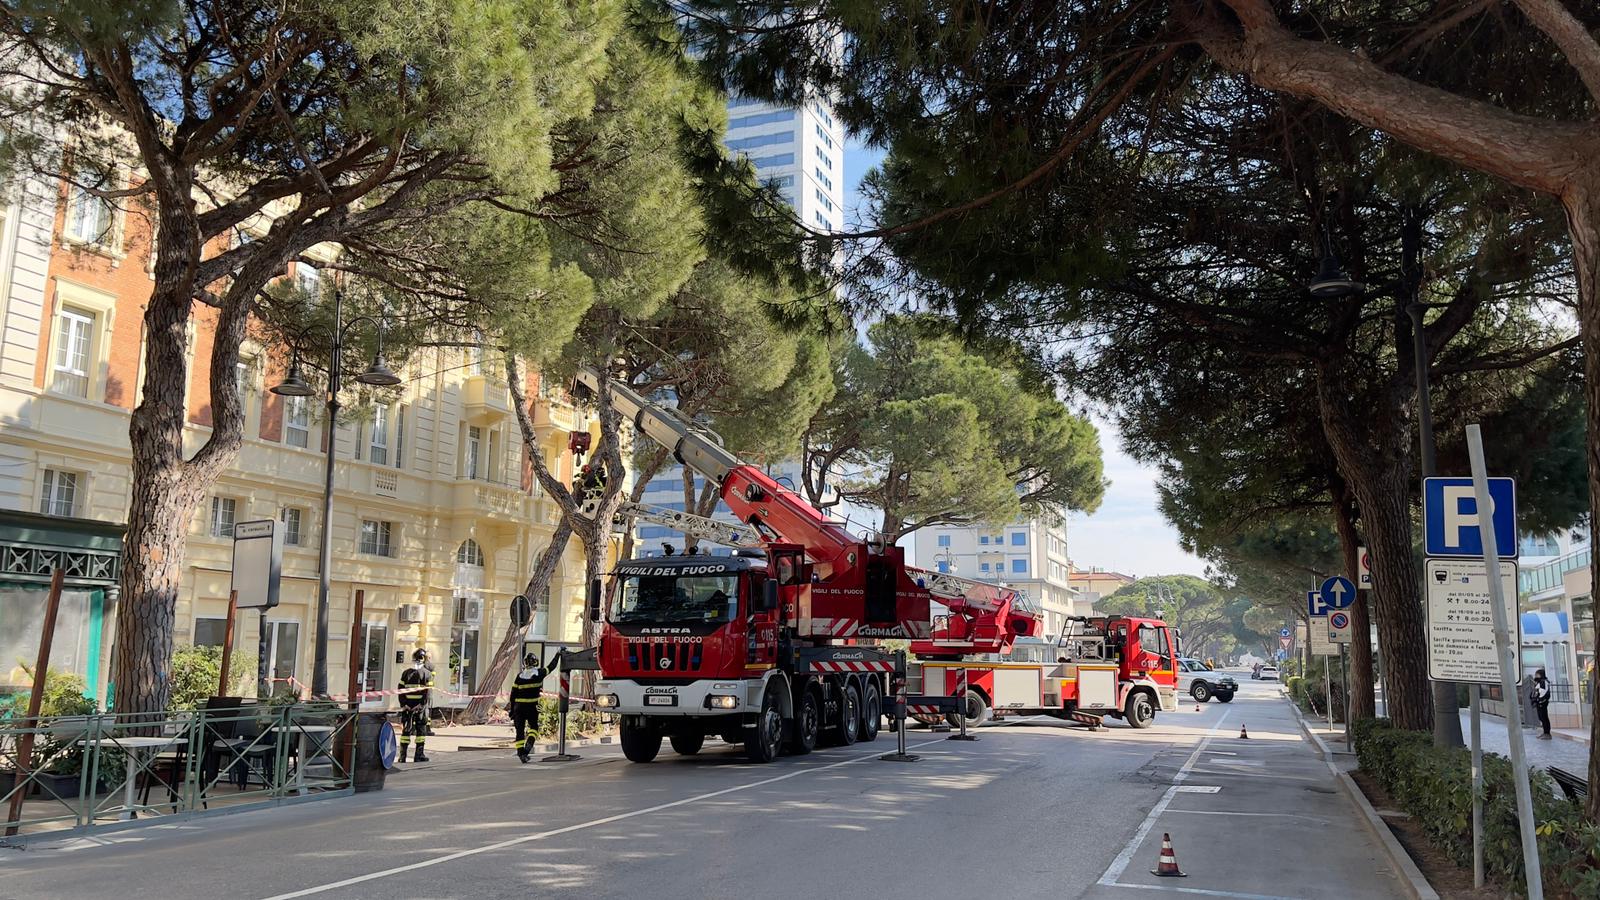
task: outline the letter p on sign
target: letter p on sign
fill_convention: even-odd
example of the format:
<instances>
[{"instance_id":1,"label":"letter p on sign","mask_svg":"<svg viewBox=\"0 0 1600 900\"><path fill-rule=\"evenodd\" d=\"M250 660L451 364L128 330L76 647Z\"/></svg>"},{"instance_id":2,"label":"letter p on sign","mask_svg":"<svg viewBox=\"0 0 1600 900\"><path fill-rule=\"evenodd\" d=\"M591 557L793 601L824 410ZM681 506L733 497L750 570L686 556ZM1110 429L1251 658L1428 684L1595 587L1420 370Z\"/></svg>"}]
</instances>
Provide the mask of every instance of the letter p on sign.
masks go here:
<instances>
[{"instance_id":1,"label":"letter p on sign","mask_svg":"<svg viewBox=\"0 0 1600 900\"><path fill-rule=\"evenodd\" d=\"M1517 551L1515 488L1512 478L1489 478L1490 510L1479 510L1471 478L1428 478L1424 486L1424 512L1425 552L1428 557L1481 557L1483 550L1482 527L1489 522L1495 530L1497 548L1505 558L1515 558Z\"/></svg>"}]
</instances>

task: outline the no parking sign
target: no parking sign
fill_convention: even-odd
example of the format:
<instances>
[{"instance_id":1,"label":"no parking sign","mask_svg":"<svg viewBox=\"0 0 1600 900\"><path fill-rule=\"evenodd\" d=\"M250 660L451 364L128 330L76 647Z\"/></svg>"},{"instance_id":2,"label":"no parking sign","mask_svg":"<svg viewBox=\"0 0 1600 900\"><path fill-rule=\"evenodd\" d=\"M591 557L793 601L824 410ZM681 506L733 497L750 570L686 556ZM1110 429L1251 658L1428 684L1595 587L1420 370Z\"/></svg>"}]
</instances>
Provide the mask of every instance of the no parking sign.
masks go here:
<instances>
[{"instance_id":1,"label":"no parking sign","mask_svg":"<svg viewBox=\"0 0 1600 900\"><path fill-rule=\"evenodd\" d=\"M1337 610L1328 613L1328 632L1330 642L1337 644L1347 644L1352 642L1351 615L1347 610Z\"/></svg>"}]
</instances>

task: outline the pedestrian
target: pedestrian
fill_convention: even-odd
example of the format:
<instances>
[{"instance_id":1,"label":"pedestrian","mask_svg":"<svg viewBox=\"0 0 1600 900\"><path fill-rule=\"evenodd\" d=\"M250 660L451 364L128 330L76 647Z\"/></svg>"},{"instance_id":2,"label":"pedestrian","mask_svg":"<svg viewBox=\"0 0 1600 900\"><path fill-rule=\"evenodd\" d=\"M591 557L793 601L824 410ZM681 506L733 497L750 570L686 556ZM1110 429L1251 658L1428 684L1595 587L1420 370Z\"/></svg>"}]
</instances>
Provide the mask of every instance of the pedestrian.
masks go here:
<instances>
[{"instance_id":1,"label":"pedestrian","mask_svg":"<svg viewBox=\"0 0 1600 900\"><path fill-rule=\"evenodd\" d=\"M523 667L514 678L510 693L509 710L515 730L514 748L521 763L529 763L529 746L536 738L539 727L541 690L543 683L559 658L560 650L547 663L541 664L536 653L529 652L523 659Z\"/></svg>"},{"instance_id":2,"label":"pedestrian","mask_svg":"<svg viewBox=\"0 0 1600 900\"><path fill-rule=\"evenodd\" d=\"M399 701L403 735L399 739L399 762L406 762L409 748L414 740L416 748L414 762L426 762L425 743L429 730L428 709L434 684L434 672L430 664L427 649L419 648L412 653L412 665L402 672L399 687Z\"/></svg>"},{"instance_id":3,"label":"pedestrian","mask_svg":"<svg viewBox=\"0 0 1600 900\"><path fill-rule=\"evenodd\" d=\"M1532 699L1534 707L1543 730L1538 739L1551 740L1551 725L1548 710L1551 693L1551 689L1544 668L1536 669L1532 689Z\"/></svg>"}]
</instances>

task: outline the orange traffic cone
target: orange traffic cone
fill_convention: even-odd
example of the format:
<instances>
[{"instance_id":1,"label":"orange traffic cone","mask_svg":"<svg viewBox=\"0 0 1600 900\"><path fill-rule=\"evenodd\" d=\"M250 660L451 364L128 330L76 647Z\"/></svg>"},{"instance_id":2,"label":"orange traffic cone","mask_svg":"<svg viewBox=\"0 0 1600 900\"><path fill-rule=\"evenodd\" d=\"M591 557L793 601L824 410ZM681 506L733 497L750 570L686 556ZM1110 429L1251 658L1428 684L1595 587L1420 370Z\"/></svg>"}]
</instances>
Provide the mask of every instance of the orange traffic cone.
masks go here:
<instances>
[{"instance_id":1,"label":"orange traffic cone","mask_svg":"<svg viewBox=\"0 0 1600 900\"><path fill-rule=\"evenodd\" d=\"M1170 834L1164 832L1162 846L1158 859L1158 869L1152 870L1152 874L1162 877L1187 877L1179 868L1171 842Z\"/></svg>"},{"instance_id":2,"label":"orange traffic cone","mask_svg":"<svg viewBox=\"0 0 1600 900\"><path fill-rule=\"evenodd\" d=\"M1239 737L1241 739L1250 739L1245 725L1241 724L1241 731Z\"/></svg>"},{"instance_id":3,"label":"orange traffic cone","mask_svg":"<svg viewBox=\"0 0 1600 900\"><path fill-rule=\"evenodd\" d=\"M1201 711L1201 705L1198 703L1195 704L1195 710L1193 711L1197 712L1197 713Z\"/></svg>"}]
</instances>

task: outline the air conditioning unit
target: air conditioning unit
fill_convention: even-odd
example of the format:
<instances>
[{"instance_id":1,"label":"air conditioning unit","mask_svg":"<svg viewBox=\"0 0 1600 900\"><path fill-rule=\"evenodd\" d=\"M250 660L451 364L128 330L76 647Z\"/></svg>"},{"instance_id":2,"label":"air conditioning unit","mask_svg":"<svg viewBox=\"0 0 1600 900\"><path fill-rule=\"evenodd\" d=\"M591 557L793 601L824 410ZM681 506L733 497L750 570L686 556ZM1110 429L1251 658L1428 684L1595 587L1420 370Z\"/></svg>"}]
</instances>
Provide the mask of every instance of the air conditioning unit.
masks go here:
<instances>
[{"instance_id":1,"label":"air conditioning unit","mask_svg":"<svg viewBox=\"0 0 1600 900\"><path fill-rule=\"evenodd\" d=\"M455 608L455 620L456 624L475 625L482 623L483 601L477 598L457 597Z\"/></svg>"},{"instance_id":2,"label":"air conditioning unit","mask_svg":"<svg viewBox=\"0 0 1600 900\"><path fill-rule=\"evenodd\" d=\"M423 621L424 615L424 608L422 604L409 603L411 604L401 604L398 609L398 618L401 623L406 624L419 623Z\"/></svg>"}]
</instances>

